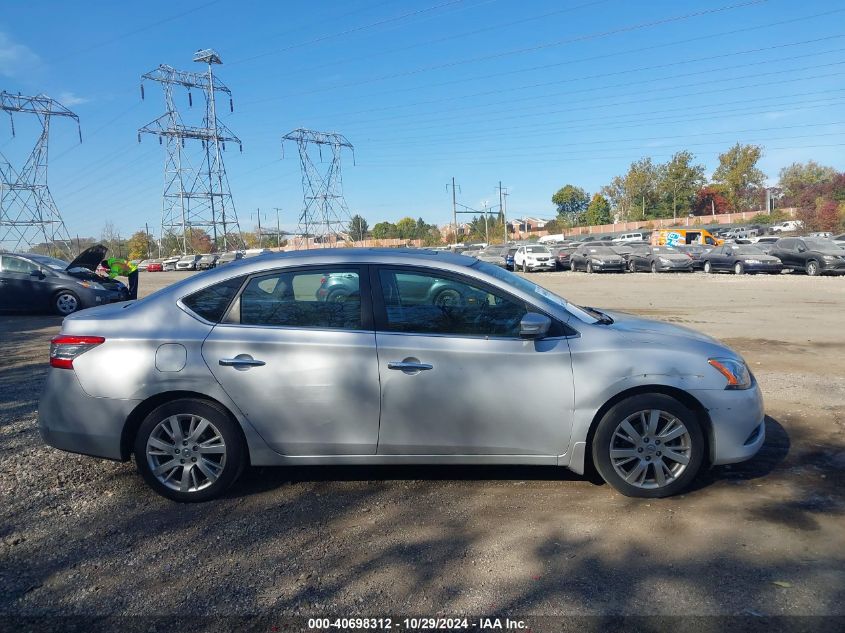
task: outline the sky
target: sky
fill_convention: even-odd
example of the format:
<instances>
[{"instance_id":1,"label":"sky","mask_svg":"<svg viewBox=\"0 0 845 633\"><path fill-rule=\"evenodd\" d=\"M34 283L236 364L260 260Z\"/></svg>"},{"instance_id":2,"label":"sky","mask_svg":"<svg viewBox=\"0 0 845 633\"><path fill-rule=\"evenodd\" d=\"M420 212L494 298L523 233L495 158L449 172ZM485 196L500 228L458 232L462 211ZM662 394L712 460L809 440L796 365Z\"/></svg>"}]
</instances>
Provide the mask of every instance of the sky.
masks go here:
<instances>
[{"instance_id":1,"label":"sky","mask_svg":"<svg viewBox=\"0 0 845 633\"><path fill-rule=\"evenodd\" d=\"M845 5L839 0L698 0L676 1L580 0L372 0L263 2L247 0L118 2L93 0L82 3L6 0L0 19L0 90L50 95L79 115L83 143L72 120L55 118L51 125L49 186L71 235L98 236L108 220L126 236L148 224L154 234L161 220L165 149L150 135L138 142L137 130L166 111L160 86L148 83L142 101L139 76L163 64L190 71L204 70L191 60L195 50L213 47L223 60L216 74L233 92L234 112L223 101L219 118L243 141L243 153L229 143L223 156L241 229L253 230L260 211L263 225L276 224L276 207L283 230L295 230L303 204L300 166L295 145L282 146L281 136L299 127L343 134L355 148L342 156L343 189L350 212L362 214L370 224L412 215L440 225L450 221L452 197L446 185L456 178L458 202L475 209L498 203L497 183L507 188L508 216L554 217L553 193L568 182L594 193L642 156L664 163L675 151L690 149L711 174L721 153L736 142L761 144L766 149L760 166L773 184L781 167L811 158L845 172ZM14 164L29 152L38 130L26 116L16 114L14 138L7 117L0 117L0 151ZM175 91L175 103L188 119L203 114L196 95L191 109L185 91Z\"/></svg>"}]
</instances>

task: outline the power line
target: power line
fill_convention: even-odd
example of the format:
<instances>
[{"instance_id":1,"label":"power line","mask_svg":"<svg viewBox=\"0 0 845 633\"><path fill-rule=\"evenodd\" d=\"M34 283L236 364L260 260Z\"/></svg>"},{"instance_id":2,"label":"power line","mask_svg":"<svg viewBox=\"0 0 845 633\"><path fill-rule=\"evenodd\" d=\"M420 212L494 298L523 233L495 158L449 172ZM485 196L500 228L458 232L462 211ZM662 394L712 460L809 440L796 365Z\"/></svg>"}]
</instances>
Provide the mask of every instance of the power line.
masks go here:
<instances>
[{"instance_id":1,"label":"power line","mask_svg":"<svg viewBox=\"0 0 845 633\"><path fill-rule=\"evenodd\" d=\"M685 14L617 28L605 31L559 40L538 45L494 53L489 55L463 59L380 76L351 82L318 88L311 90L279 97L268 98L262 101L273 101L335 90L339 88L355 87L401 77L405 77L436 70L442 70L460 65L501 58L507 56L523 54L585 41L604 38L616 35L659 26L689 19L752 6L762 4L769 0L749 0L745 2Z\"/></svg>"}]
</instances>

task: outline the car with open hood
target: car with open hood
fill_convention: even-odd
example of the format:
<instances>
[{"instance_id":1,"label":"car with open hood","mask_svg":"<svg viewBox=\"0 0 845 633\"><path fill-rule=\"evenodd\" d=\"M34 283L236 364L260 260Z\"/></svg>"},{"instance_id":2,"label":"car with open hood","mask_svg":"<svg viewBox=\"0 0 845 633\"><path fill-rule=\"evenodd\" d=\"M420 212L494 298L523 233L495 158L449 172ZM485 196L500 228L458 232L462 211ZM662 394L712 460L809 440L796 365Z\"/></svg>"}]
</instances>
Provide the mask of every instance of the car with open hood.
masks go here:
<instances>
[{"instance_id":1,"label":"car with open hood","mask_svg":"<svg viewBox=\"0 0 845 633\"><path fill-rule=\"evenodd\" d=\"M69 263L63 260L38 254L0 253L0 311L51 311L64 316L79 310L128 299L128 289L122 282L101 277L94 272L108 250L99 244L86 250Z\"/></svg>"},{"instance_id":2,"label":"car with open hood","mask_svg":"<svg viewBox=\"0 0 845 633\"><path fill-rule=\"evenodd\" d=\"M154 490L177 501L202 501L221 495L247 466L369 464L517 464L567 467L581 474L592 467L623 495L660 498L684 491L704 467L743 461L755 455L765 440L764 406L758 383L739 354L711 337L680 326L577 305L501 267L469 257L420 249L316 249L247 259L189 277L126 306L106 306L67 317L51 343L48 372L38 409L38 426L45 443L64 450L119 460L134 458L142 476ZM330 278L350 293L322 294Z\"/></svg>"}]
</instances>

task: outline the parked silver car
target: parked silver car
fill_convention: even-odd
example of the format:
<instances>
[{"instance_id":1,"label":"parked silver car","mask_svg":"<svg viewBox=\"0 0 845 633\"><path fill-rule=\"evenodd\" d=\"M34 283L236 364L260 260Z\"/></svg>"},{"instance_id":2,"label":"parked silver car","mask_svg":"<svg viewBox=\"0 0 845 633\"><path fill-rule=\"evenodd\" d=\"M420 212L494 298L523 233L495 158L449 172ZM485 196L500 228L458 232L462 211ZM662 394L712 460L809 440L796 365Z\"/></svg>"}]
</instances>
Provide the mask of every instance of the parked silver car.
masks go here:
<instances>
[{"instance_id":1,"label":"parked silver car","mask_svg":"<svg viewBox=\"0 0 845 633\"><path fill-rule=\"evenodd\" d=\"M50 349L50 367L39 408L39 429L46 443L65 450L119 460L135 457L140 472L153 489L176 501L203 501L218 495L231 485L246 465L355 464L528 464L564 466L582 474L590 461L603 478L626 496L662 497L683 491L704 465L738 462L753 457L764 441L764 410L760 389L740 355L713 339L683 327L578 306L500 267L459 255L419 250L320 249L242 260L187 278L140 301L91 309L66 318ZM319 292L331 277L356 290L333 302ZM448 303L420 290L446 281L454 292Z\"/></svg>"}]
</instances>

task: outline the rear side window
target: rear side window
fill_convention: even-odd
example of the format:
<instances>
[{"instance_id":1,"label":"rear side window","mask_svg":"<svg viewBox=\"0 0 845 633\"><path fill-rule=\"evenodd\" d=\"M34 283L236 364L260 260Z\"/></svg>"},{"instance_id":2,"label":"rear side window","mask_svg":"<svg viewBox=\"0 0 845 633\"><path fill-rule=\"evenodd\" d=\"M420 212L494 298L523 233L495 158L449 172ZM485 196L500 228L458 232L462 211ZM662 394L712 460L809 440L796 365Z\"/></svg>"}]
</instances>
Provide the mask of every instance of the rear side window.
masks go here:
<instances>
[{"instance_id":1,"label":"rear side window","mask_svg":"<svg viewBox=\"0 0 845 633\"><path fill-rule=\"evenodd\" d=\"M247 325L306 328L362 330L362 307L358 271L354 270L331 269L322 271L279 272L251 279L240 296L241 324Z\"/></svg>"},{"instance_id":2,"label":"rear side window","mask_svg":"<svg viewBox=\"0 0 845 633\"><path fill-rule=\"evenodd\" d=\"M212 322L219 322L222 318L244 281L244 277L240 276L205 288L186 297L182 301L184 305L201 317Z\"/></svg>"}]
</instances>

